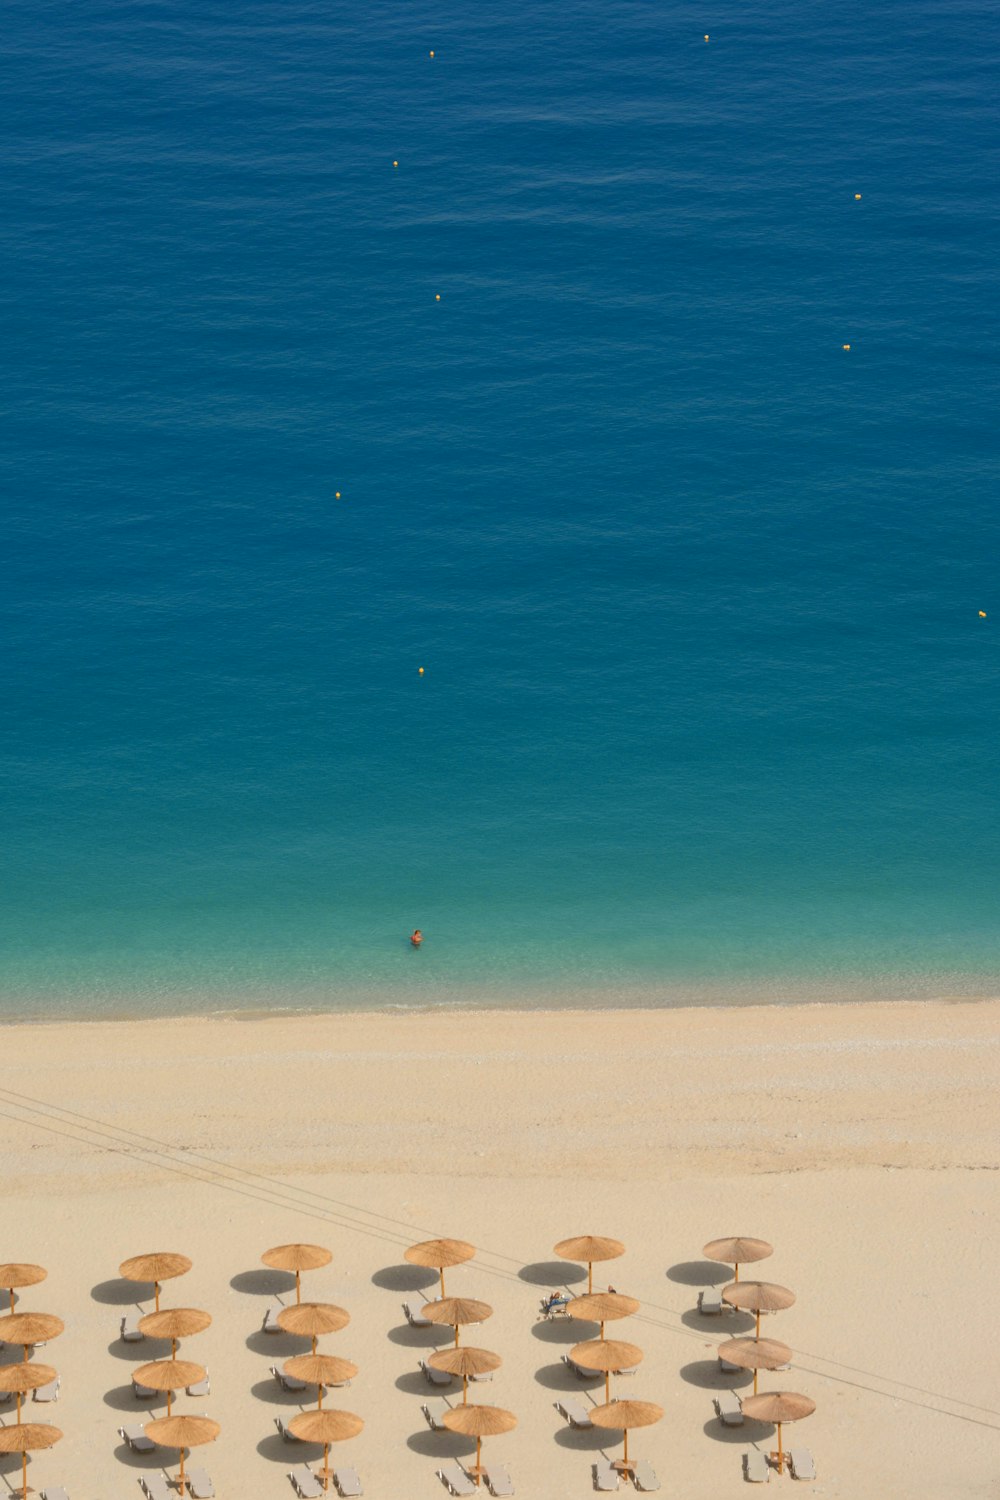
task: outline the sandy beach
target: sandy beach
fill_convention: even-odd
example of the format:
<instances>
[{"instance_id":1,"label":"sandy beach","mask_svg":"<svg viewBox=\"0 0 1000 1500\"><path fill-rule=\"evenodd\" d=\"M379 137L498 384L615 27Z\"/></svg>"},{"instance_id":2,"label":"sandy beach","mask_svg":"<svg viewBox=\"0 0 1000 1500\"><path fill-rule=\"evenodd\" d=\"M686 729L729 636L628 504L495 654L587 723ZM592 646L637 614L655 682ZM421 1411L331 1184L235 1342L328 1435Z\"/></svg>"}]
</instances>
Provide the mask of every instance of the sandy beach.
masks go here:
<instances>
[{"instance_id":1,"label":"sandy beach","mask_svg":"<svg viewBox=\"0 0 1000 1500\"><path fill-rule=\"evenodd\" d=\"M775 1446L769 1427L722 1428L712 1409L715 1394L750 1389L750 1379L718 1374L715 1345L751 1324L741 1313L707 1319L695 1310L699 1290L730 1278L701 1257L704 1241L734 1232L766 1237L776 1248L758 1272L795 1290L796 1304L763 1327L795 1350L792 1370L760 1381L811 1395L817 1412L784 1437L814 1454L818 1479L795 1489L829 1497L966 1497L995 1495L1000 1447L999 1368L990 1306L1000 1221L1000 1002L938 1002L612 1013L444 1013L28 1025L5 1028L2 1150L5 1234L0 1259L42 1262L49 1279L22 1294L20 1308L58 1313L67 1331L40 1353L63 1377L59 1404L30 1410L66 1435L28 1468L34 1489L63 1483L72 1500L139 1496L138 1475L175 1455L140 1459L122 1447L116 1427L144 1415L129 1388L130 1369L168 1348L119 1342L118 1320L147 1293L118 1279L119 1261L145 1250L182 1250L195 1262L190 1274L164 1287L163 1304L207 1308L213 1325L181 1348L211 1371L211 1396L176 1403L219 1420L220 1439L196 1453L222 1500L292 1496L286 1470L320 1451L281 1443L273 1422L300 1409L268 1373L305 1343L259 1331L270 1298L294 1299L291 1277L261 1267L262 1250L298 1238L330 1246L333 1264L305 1277L305 1296L343 1304L352 1322L320 1346L356 1361L361 1374L326 1402L361 1414L365 1431L331 1455L359 1468L368 1500L443 1496L437 1462L472 1451L467 1439L431 1433L419 1409L429 1390L417 1362L450 1335L407 1327L400 1304L434 1294L435 1275L403 1264L404 1247L435 1234L461 1235L479 1246L477 1259L449 1273L448 1291L485 1298L495 1315L463 1340L498 1351L504 1365L475 1395L515 1412L518 1428L485 1448L513 1471L519 1497L588 1496L593 1458L622 1449L614 1434L570 1430L553 1407L563 1393L599 1402L604 1388L569 1375L559 1357L592 1330L569 1320L537 1322L539 1297L559 1284L579 1291L587 1271L553 1259L555 1241L584 1231L620 1237L628 1253L594 1274L641 1299L642 1312L614 1330L646 1352L638 1374L615 1382L613 1391L660 1402L665 1419L629 1441L658 1471L664 1495L700 1500L744 1493L742 1452ZM20 1463L4 1458L0 1471L12 1485Z\"/></svg>"}]
</instances>

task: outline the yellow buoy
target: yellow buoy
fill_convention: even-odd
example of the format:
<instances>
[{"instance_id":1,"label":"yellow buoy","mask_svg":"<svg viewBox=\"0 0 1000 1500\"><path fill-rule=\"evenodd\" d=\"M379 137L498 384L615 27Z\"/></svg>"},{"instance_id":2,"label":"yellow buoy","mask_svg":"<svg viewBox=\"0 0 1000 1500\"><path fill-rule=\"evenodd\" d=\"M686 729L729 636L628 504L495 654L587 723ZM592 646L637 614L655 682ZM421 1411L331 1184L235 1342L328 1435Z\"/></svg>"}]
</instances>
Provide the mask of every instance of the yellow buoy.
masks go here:
<instances>
[{"instance_id":1,"label":"yellow buoy","mask_svg":"<svg viewBox=\"0 0 1000 1500\"><path fill-rule=\"evenodd\" d=\"M420 675L424 675L424 669L422 666L418 668L418 674Z\"/></svg>"},{"instance_id":2,"label":"yellow buoy","mask_svg":"<svg viewBox=\"0 0 1000 1500\"><path fill-rule=\"evenodd\" d=\"M393 162L393 166L394 168L398 168L398 160L394 160Z\"/></svg>"},{"instance_id":3,"label":"yellow buoy","mask_svg":"<svg viewBox=\"0 0 1000 1500\"><path fill-rule=\"evenodd\" d=\"M435 57L435 53L432 49L429 53L429 57L433 59Z\"/></svg>"},{"instance_id":4,"label":"yellow buoy","mask_svg":"<svg viewBox=\"0 0 1000 1500\"><path fill-rule=\"evenodd\" d=\"M841 347L844 351L848 351L852 348L850 344L845 344Z\"/></svg>"},{"instance_id":5,"label":"yellow buoy","mask_svg":"<svg viewBox=\"0 0 1000 1500\"><path fill-rule=\"evenodd\" d=\"M987 619L987 615L985 611L980 610L978 613L980 618Z\"/></svg>"},{"instance_id":6,"label":"yellow buoy","mask_svg":"<svg viewBox=\"0 0 1000 1500\"><path fill-rule=\"evenodd\" d=\"M859 193L855 193L854 197L856 201L860 201L862 197L863 196Z\"/></svg>"},{"instance_id":7,"label":"yellow buoy","mask_svg":"<svg viewBox=\"0 0 1000 1500\"><path fill-rule=\"evenodd\" d=\"M439 302L441 298L440 294L435 294L435 300Z\"/></svg>"},{"instance_id":8,"label":"yellow buoy","mask_svg":"<svg viewBox=\"0 0 1000 1500\"><path fill-rule=\"evenodd\" d=\"M709 42L710 38L709 39L709 34L705 34L704 36L704 40L706 43Z\"/></svg>"}]
</instances>

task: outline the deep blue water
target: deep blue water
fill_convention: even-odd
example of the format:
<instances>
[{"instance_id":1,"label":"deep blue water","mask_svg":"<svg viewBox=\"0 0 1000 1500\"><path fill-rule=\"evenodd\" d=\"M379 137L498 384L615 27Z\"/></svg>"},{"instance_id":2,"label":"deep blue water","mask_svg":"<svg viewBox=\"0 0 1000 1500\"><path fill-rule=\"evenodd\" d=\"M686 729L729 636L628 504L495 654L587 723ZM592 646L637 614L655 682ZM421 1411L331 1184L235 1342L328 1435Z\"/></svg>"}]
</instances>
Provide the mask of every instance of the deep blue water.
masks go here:
<instances>
[{"instance_id":1,"label":"deep blue water","mask_svg":"<svg viewBox=\"0 0 1000 1500\"><path fill-rule=\"evenodd\" d=\"M344 4L342 0L7 0L0 190L4 663L2 981L7 1012L588 997L995 992L1000 978L1000 622L997 413L1000 28L988 0L886 0L886 4L592 0ZM418 955L404 941L414 924L428 937Z\"/></svg>"}]
</instances>

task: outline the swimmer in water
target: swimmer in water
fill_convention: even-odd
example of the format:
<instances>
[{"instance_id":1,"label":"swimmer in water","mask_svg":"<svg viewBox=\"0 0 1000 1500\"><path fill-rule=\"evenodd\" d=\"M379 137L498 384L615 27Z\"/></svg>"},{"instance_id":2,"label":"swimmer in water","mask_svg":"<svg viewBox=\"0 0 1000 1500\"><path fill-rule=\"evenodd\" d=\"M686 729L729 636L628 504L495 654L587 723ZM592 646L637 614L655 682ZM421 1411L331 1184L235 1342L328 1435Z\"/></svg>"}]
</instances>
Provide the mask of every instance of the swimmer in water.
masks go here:
<instances>
[{"instance_id":1,"label":"swimmer in water","mask_svg":"<svg viewBox=\"0 0 1000 1500\"><path fill-rule=\"evenodd\" d=\"M419 947L424 939L420 929L415 929L411 935L410 940L412 946Z\"/></svg>"}]
</instances>

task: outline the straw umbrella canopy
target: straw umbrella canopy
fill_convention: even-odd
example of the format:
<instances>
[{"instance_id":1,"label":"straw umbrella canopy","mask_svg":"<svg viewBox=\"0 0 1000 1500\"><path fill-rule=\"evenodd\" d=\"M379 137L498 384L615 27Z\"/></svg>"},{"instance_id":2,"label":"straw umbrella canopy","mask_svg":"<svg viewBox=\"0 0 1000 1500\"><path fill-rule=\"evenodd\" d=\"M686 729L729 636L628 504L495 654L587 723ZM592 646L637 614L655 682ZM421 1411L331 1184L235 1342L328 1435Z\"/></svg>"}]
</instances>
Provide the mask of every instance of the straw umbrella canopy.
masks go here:
<instances>
[{"instance_id":1,"label":"straw umbrella canopy","mask_svg":"<svg viewBox=\"0 0 1000 1500\"><path fill-rule=\"evenodd\" d=\"M490 1351L470 1346L437 1351L429 1356L427 1363L430 1367L452 1375L461 1375L463 1382L463 1404L467 1404L467 1387L469 1377L488 1373L500 1367L502 1361L500 1356Z\"/></svg>"},{"instance_id":2,"label":"straw umbrella canopy","mask_svg":"<svg viewBox=\"0 0 1000 1500\"><path fill-rule=\"evenodd\" d=\"M27 1453L49 1448L62 1438L63 1434L61 1430L52 1425L39 1423L26 1423L0 1428L0 1453L22 1453L22 1494L26 1499L28 1492L26 1473L27 1461Z\"/></svg>"},{"instance_id":3,"label":"straw umbrella canopy","mask_svg":"<svg viewBox=\"0 0 1000 1500\"><path fill-rule=\"evenodd\" d=\"M324 1387L328 1385L343 1385L358 1375L358 1368L352 1361L339 1357L314 1353L292 1357L285 1362L284 1370L287 1375L318 1387L318 1409L322 1409Z\"/></svg>"},{"instance_id":4,"label":"straw umbrella canopy","mask_svg":"<svg viewBox=\"0 0 1000 1500\"><path fill-rule=\"evenodd\" d=\"M714 1240L703 1246L703 1254L710 1259L735 1266L735 1281L739 1282L739 1267L741 1263L752 1263L768 1257L773 1253L773 1247L768 1241L747 1237L731 1237Z\"/></svg>"},{"instance_id":5,"label":"straw umbrella canopy","mask_svg":"<svg viewBox=\"0 0 1000 1500\"><path fill-rule=\"evenodd\" d=\"M15 1306L14 1289L37 1284L47 1277L47 1270L41 1266L29 1263L6 1263L0 1266L0 1289L7 1289L10 1294L10 1310L13 1311Z\"/></svg>"},{"instance_id":6,"label":"straw umbrella canopy","mask_svg":"<svg viewBox=\"0 0 1000 1500\"><path fill-rule=\"evenodd\" d=\"M622 1430L624 1434L624 1451L623 1458L614 1462L614 1468L627 1473L633 1466L628 1457L628 1433L630 1429L654 1424L662 1419L664 1411L658 1404L640 1400L620 1399L592 1409L589 1413L592 1423L603 1428Z\"/></svg>"},{"instance_id":7,"label":"straw umbrella canopy","mask_svg":"<svg viewBox=\"0 0 1000 1500\"><path fill-rule=\"evenodd\" d=\"M428 1304L422 1308L422 1316L432 1323L450 1325L454 1327L455 1335L455 1348L459 1346L459 1328L466 1325L480 1323L492 1316L493 1308L484 1302L473 1299L459 1298L444 1298Z\"/></svg>"},{"instance_id":8,"label":"straw umbrella canopy","mask_svg":"<svg viewBox=\"0 0 1000 1500\"><path fill-rule=\"evenodd\" d=\"M732 1283L723 1290L722 1297L725 1302L735 1308L754 1312L756 1316L756 1338L760 1337L760 1314L786 1309L795 1303L795 1293L782 1286L764 1282L751 1281L742 1283Z\"/></svg>"},{"instance_id":9,"label":"straw umbrella canopy","mask_svg":"<svg viewBox=\"0 0 1000 1500\"><path fill-rule=\"evenodd\" d=\"M512 1431L517 1424L517 1420L513 1413L504 1409L489 1405L463 1404L444 1413L441 1422L450 1431L467 1436L473 1436L476 1440L476 1461L474 1466L466 1466L467 1471L479 1486L483 1472L481 1461L481 1441L484 1436L493 1436Z\"/></svg>"},{"instance_id":10,"label":"straw umbrella canopy","mask_svg":"<svg viewBox=\"0 0 1000 1500\"><path fill-rule=\"evenodd\" d=\"M190 1308L162 1309L145 1315L139 1320L138 1327L143 1334L153 1338L162 1339L170 1338L172 1347L171 1358L176 1355L177 1340L202 1332L209 1327L212 1320L210 1314L201 1310Z\"/></svg>"},{"instance_id":11,"label":"straw umbrella canopy","mask_svg":"<svg viewBox=\"0 0 1000 1500\"><path fill-rule=\"evenodd\" d=\"M275 1247L264 1252L261 1258L262 1262L269 1267L294 1273L296 1285L296 1303L300 1302L300 1278L302 1270L313 1270L329 1264L332 1259L332 1252L321 1246L303 1243L294 1243Z\"/></svg>"},{"instance_id":12,"label":"straw umbrella canopy","mask_svg":"<svg viewBox=\"0 0 1000 1500\"><path fill-rule=\"evenodd\" d=\"M644 1353L640 1347L621 1340L607 1340L603 1339L589 1340L575 1345L570 1352L570 1357L576 1365L585 1370L602 1371L605 1376L605 1402L610 1404L610 1374L632 1369L644 1359Z\"/></svg>"},{"instance_id":13,"label":"straw umbrella canopy","mask_svg":"<svg viewBox=\"0 0 1000 1500\"><path fill-rule=\"evenodd\" d=\"M4 1315L0 1320L0 1341L24 1346L24 1362L28 1361L28 1348L36 1344L46 1342L62 1333L65 1327L63 1321L55 1315L40 1313L24 1312Z\"/></svg>"},{"instance_id":14,"label":"straw umbrella canopy","mask_svg":"<svg viewBox=\"0 0 1000 1500\"><path fill-rule=\"evenodd\" d=\"M320 1473L324 1489L328 1489L331 1475L328 1464L329 1447L331 1443L349 1439L360 1433L364 1425L362 1418L348 1411L335 1409L304 1411L289 1422L289 1429L299 1439L306 1442L322 1443L324 1450L323 1467Z\"/></svg>"},{"instance_id":15,"label":"straw umbrella canopy","mask_svg":"<svg viewBox=\"0 0 1000 1500\"><path fill-rule=\"evenodd\" d=\"M717 1351L720 1358L729 1363L754 1372L754 1395L757 1395L758 1370L780 1370L790 1363L792 1355L791 1348L779 1340L738 1338L722 1343Z\"/></svg>"},{"instance_id":16,"label":"straw umbrella canopy","mask_svg":"<svg viewBox=\"0 0 1000 1500\"><path fill-rule=\"evenodd\" d=\"M404 1251L404 1258L407 1262L423 1267L436 1269L440 1272L441 1290L441 1298L445 1297L444 1269L472 1260L476 1252L475 1247L467 1242L457 1239L441 1238L419 1243L410 1247Z\"/></svg>"},{"instance_id":17,"label":"straw umbrella canopy","mask_svg":"<svg viewBox=\"0 0 1000 1500\"><path fill-rule=\"evenodd\" d=\"M157 1445L180 1450L180 1468L178 1478L179 1494L185 1496L184 1454L185 1450L208 1443L217 1437L221 1429L219 1422L205 1416L186 1414L179 1414L153 1420L145 1424L146 1435Z\"/></svg>"},{"instance_id":18,"label":"straw umbrella canopy","mask_svg":"<svg viewBox=\"0 0 1000 1500\"><path fill-rule=\"evenodd\" d=\"M304 1302L284 1308L276 1319L283 1331L302 1337L310 1337L312 1341L312 1353L316 1354L316 1340L319 1335L340 1331L350 1322L350 1315L346 1310L333 1304Z\"/></svg>"},{"instance_id":19,"label":"straw umbrella canopy","mask_svg":"<svg viewBox=\"0 0 1000 1500\"><path fill-rule=\"evenodd\" d=\"M588 1267L588 1292L592 1292L592 1270L594 1262L601 1262L619 1257L625 1253L625 1245L612 1238L597 1236L578 1236L561 1241L554 1246L554 1253L564 1259L586 1263Z\"/></svg>"},{"instance_id":20,"label":"straw umbrella canopy","mask_svg":"<svg viewBox=\"0 0 1000 1500\"><path fill-rule=\"evenodd\" d=\"M746 1398L742 1403L742 1409L746 1417L763 1422L772 1422L777 1426L778 1448L776 1456L778 1472L783 1473L784 1458L781 1431L783 1423L799 1420L812 1414L816 1408L815 1402L803 1395L787 1392L768 1392Z\"/></svg>"},{"instance_id":21,"label":"straw umbrella canopy","mask_svg":"<svg viewBox=\"0 0 1000 1500\"><path fill-rule=\"evenodd\" d=\"M600 1324L601 1337L604 1338L604 1322L617 1320L638 1312L641 1305L637 1299L626 1294L616 1292L589 1293L572 1299L567 1305L567 1312L572 1317Z\"/></svg>"},{"instance_id":22,"label":"straw umbrella canopy","mask_svg":"<svg viewBox=\"0 0 1000 1500\"><path fill-rule=\"evenodd\" d=\"M167 1393L167 1412L169 1417L171 1411L172 1396L174 1392L199 1383L206 1379L207 1372L204 1367L194 1362L172 1359L151 1362L137 1369L133 1376L134 1381L156 1391Z\"/></svg>"},{"instance_id":23,"label":"straw umbrella canopy","mask_svg":"<svg viewBox=\"0 0 1000 1500\"><path fill-rule=\"evenodd\" d=\"M17 1423L21 1422L21 1412L22 1396L28 1392L38 1389L54 1381L58 1377L55 1368L42 1364L20 1362L12 1365L0 1366L0 1391L17 1394Z\"/></svg>"},{"instance_id":24,"label":"straw umbrella canopy","mask_svg":"<svg viewBox=\"0 0 1000 1500\"><path fill-rule=\"evenodd\" d=\"M174 1252L155 1252L132 1257L122 1262L119 1268L120 1275L124 1278L134 1281L154 1284L155 1302L155 1310L159 1311L160 1282L184 1274L192 1268L193 1262L185 1255Z\"/></svg>"}]
</instances>

